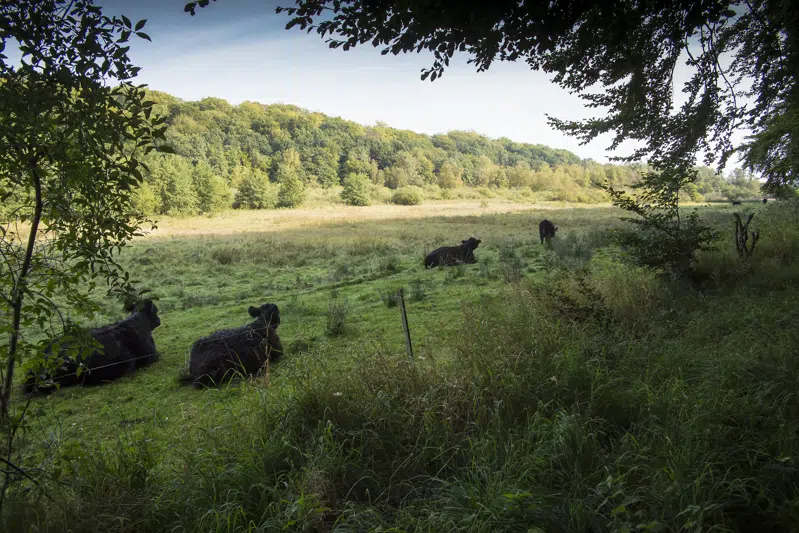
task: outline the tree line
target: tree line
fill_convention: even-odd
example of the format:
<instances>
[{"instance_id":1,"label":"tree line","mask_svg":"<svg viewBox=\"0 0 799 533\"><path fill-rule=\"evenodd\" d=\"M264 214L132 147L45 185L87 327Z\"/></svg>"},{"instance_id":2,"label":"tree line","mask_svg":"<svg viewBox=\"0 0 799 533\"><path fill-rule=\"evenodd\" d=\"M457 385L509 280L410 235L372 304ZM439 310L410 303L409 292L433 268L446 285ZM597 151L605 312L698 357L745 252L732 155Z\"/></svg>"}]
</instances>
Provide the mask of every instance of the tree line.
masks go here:
<instances>
[{"instance_id":1,"label":"tree line","mask_svg":"<svg viewBox=\"0 0 799 533\"><path fill-rule=\"evenodd\" d=\"M387 198L400 203L417 203L427 193L446 198L458 187L530 190L540 199L579 202L604 202L608 197L598 185L608 182L619 188L638 182L643 166L603 164L581 159L570 151L512 141L506 138L492 139L473 132L453 131L445 134L425 135L389 127L382 123L369 126L284 104L263 105L249 101L236 106L216 97L188 103L165 93L152 91L153 111L162 115L167 125L166 136L175 154L152 153L143 159L150 170L134 196L136 207L146 215L183 215L215 212L229 208L262 209L301 206L308 189L342 186L341 199L351 205L364 205ZM751 185L736 186L707 168L694 191L689 191L689 197L732 195L739 198L758 194Z\"/></svg>"}]
</instances>

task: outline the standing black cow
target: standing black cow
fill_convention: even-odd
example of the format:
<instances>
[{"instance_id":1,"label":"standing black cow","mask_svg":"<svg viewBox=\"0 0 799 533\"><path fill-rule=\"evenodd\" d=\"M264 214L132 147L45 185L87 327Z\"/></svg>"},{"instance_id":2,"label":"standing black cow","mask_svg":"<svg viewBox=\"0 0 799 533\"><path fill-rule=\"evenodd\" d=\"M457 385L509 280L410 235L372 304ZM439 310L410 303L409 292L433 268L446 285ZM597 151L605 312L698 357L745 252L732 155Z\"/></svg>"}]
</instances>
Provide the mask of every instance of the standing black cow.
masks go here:
<instances>
[{"instance_id":1,"label":"standing black cow","mask_svg":"<svg viewBox=\"0 0 799 533\"><path fill-rule=\"evenodd\" d=\"M738 206L742 205L742 202L737 200L736 200L732 202L733 207L734 206Z\"/></svg>"},{"instance_id":2,"label":"standing black cow","mask_svg":"<svg viewBox=\"0 0 799 533\"><path fill-rule=\"evenodd\" d=\"M156 305L152 300L147 299L126 308L131 313L129 317L119 322L95 329L80 331L79 336L89 335L101 346L75 358L70 356L69 352L77 349L73 340L62 337L51 341L45 351L45 363L28 372L23 388L25 392L39 391L44 392L52 390L56 382L63 387L81 384L96 384L116 379L154 362L160 358L151 332L161 324ZM53 371L46 368L52 360L54 348L58 351L59 366ZM77 375L79 366L82 371Z\"/></svg>"},{"instance_id":3,"label":"standing black cow","mask_svg":"<svg viewBox=\"0 0 799 533\"><path fill-rule=\"evenodd\" d=\"M559 228L550 221L545 219L539 223L539 232L542 245L546 241L547 245L549 245L552 238L554 238L557 231Z\"/></svg>"},{"instance_id":4,"label":"standing black cow","mask_svg":"<svg viewBox=\"0 0 799 533\"><path fill-rule=\"evenodd\" d=\"M217 385L228 380L238 373L245 375L257 374L268 360L276 360L284 350L276 331L281 321L279 307L271 302L258 307L249 307L248 313L256 320L242 327L218 331L206 337L198 339L192 346L189 363L189 374L180 380L185 383L191 383L196 387L203 385Z\"/></svg>"},{"instance_id":5,"label":"standing black cow","mask_svg":"<svg viewBox=\"0 0 799 533\"><path fill-rule=\"evenodd\" d=\"M476 262L474 251L482 241L471 236L468 240L463 240L459 246L443 247L437 249L429 253L426 257L424 262L425 268L433 268L437 266L451 266L460 263L472 264Z\"/></svg>"}]
</instances>

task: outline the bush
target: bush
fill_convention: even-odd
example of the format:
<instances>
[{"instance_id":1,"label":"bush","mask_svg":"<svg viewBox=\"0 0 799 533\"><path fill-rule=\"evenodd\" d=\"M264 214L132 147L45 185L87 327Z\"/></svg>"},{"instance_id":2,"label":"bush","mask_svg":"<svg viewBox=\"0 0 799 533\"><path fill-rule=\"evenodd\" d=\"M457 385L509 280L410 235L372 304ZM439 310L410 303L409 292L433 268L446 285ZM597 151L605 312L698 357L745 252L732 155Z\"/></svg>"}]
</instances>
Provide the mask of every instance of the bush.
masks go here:
<instances>
[{"instance_id":1,"label":"bush","mask_svg":"<svg viewBox=\"0 0 799 533\"><path fill-rule=\"evenodd\" d=\"M370 182L368 177L364 174L350 173L345 179L343 185L343 189L341 193L341 197L348 205L359 206L366 206L371 203L370 192Z\"/></svg>"},{"instance_id":2,"label":"bush","mask_svg":"<svg viewBox=\"0 0 799 533\"><path fill-rule=\"evenodd\" d=\"M438 200L442 199L444 190L439 185L435 184L426 184L423 188L423 194L425 199L430 200Z\"/></svg>"},{"instance_id":3,"label":"bush","mask_svg":"<svg viewBox=\"0 0 799 533\"><path fill-rule=\"evenodd\" d=\"M241 182L235 196L233 208L254 209L273 209L277 206L279 186L270 182L267 174L261 171L248 169Z\"/></svg>"},{"instance_id":4,"label":"bush","mask_svg":"<svg viewBox=\"0 0 799 533\"><path fill-rule=\"evenodd\" d=\"M393 191L387 187L380 185L370 184L370 197L377 203L389 203L391 202L394 191Z\"/></svg>"},{"instance_id":5,"label":"bush","mask_svg":"<svg viewBox=\"0 0 799 533\"><path fill-rule=\"evenodd\" d=\"M209 165L203 162L195 166L193 174L193 182L197 197L197 207L201 213L213 213L230 208L233 201L233 195L226 182L223 178L213 173Z\"/></svg>"},{"instance_id":6,"label":"bush","mask_svg":"<svg viewBox=\"0 0 799 533\"><path fill-rule=\"evenodd\" d=\"M393 195L391 200L393 204L402 205L417 205L423 203L423 193L418 187L404 187L397 190Z\"/></svg>"},{"instance_id":7,"label":"bush","mask_svg":"<svg viewBox=\"0 0 799 533\"><path fill-rule=\"evenodd\" d=\"M159 210L159 199L150 183L144 182L135 191L132 196L132 202L135 209L140 213L146 215L151 215L156 214Z\"/></svg>"},{"instance_id":8,"label":"bush","mask_svg":"<svg viewBox=\"0 0 799 533\"><path fill-rule=\"evenodd\" d=\"M632 186L633 191L639 192L637 198L608 184L604 188L611 198L614 205L637 216L620 218L625 221L631 223L632 227L617 230L615 235L617 243L626 248L630 256L636 263L670 275L675 278L694 280L697 253L714 248L715 232L702 221L697 211L686 213L679 207L679 193L696 181L697 171L680 168L668 168L661 171L652 171L644 173L640 182ZM654 207L646 208L643 202L650 202Z\"/></svg>"},{"instance_id":9,"label":"bush","mask_svg":"<svg viewBox=\"0 0 799 533\"><path fill-rule=\"evenodd\" d=\"M280 189L278 195L278 207L294 208L299 206L305 201L305 187L297 171L286 163L280 163L277 174L280 185Z\"/></svg>"}]
</instances>

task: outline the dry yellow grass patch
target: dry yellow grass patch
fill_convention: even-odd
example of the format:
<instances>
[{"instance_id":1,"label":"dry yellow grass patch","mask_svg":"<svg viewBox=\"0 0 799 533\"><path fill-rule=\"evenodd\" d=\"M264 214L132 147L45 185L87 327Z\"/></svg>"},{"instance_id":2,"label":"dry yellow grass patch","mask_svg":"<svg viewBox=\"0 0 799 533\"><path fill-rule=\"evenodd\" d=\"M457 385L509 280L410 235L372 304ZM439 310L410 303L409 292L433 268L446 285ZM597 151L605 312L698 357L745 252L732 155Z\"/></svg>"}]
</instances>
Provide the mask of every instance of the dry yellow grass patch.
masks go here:
<instances>
[{"instance_id":1,"label":"dry yellow grass patch","mask_svg":"<svg viewBox=\"0 0 799 533\"><path fill-rule=\"evenodd\" d=\"M310 209L243 211L232 211L210 217L195 217L183 218L157 217L158 227L149 234L153 237L166 237L182 235L219 235L249 232L267 232L298 228L328 225L337 223L376 220L403 219L419 219L433 217L460 216L527 211L559 209L567 206L571 208L595 208L599 205L575 204L565 204L558 202L531 204L495 201L486 203L482 200L450 200L448 201L433 201L414 206L376 205L362 207L348 206L334 206Z\"/></svg>"}]
</instances>

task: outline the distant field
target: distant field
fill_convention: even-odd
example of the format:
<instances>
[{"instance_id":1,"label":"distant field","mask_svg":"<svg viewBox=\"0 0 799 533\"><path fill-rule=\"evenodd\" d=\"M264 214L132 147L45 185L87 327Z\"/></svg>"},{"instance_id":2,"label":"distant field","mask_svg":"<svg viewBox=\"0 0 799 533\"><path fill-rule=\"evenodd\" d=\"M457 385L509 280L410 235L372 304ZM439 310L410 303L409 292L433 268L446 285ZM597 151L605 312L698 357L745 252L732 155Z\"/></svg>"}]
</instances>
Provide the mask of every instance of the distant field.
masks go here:
<instances>
[{"instance_id":1,"label":"distant field","mask_svg":"<svg viewBox=\"0 0 799 533\"><path fill-rule=\"evenodd\" d=\"M593 209L610 206L598 204L565 204L558 202L534 204L497 200L451 200L447 201L429 201L417 206L377 205L358 207L341 205L328 207L254 211L233 211L209 217L191 217L185 218L155 217L159 220L158 228L150 234L155 237L163 237L179 235L208 234L221 235L248 232L270 232L293 228L326 225L339 222L366 222L371 220L414 219L437 217L467 216L528 211L545 213L555 209Z\"/></svg>"}]
</instances>

